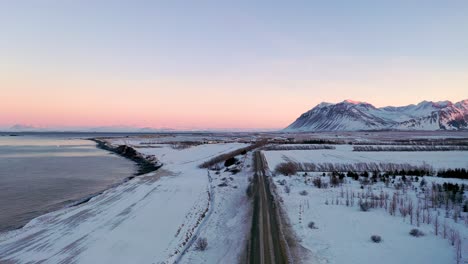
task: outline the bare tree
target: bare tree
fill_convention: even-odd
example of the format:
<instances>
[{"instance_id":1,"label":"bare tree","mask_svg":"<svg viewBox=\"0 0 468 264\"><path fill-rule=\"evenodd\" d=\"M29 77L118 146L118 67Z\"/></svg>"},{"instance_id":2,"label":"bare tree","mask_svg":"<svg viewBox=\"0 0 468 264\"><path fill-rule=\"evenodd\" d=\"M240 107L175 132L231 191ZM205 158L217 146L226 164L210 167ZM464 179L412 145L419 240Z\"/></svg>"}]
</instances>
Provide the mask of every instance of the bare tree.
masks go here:
<instances>
[{"instance_id":1,"label":"bare tree","mask_svg":"<svg viewBox=\"0 0 468 264\"><path fill-rule=\"evenodd\" d=\"M443 228L442 232L444 240L447 236L447 226L446 219L444 219Z\"/></svg>"},{"instance_id":2,"label":"bare tree","mask_svg":"<svg viewBox=\"0 0 468 264\"><path fill-rule=\"evenodd\" d=\"M418 204L418 205L416 209L416 223L419 228L420 225L420 219L421 209L419 203Z\"/></svg>"},{"instance_id":3,"label":"bare tree","mask_svg":"<svg viewBox=\"0 0 468 264\"><path fill-rule=\"evenodd\" d=\"M390 215L395 216L396 211L397 207L397 196L395 192L392 198L392 201L390 202L389 211Z\"/></svg>"},{"instance_id":4,"label":"bare tree","mask_svg":"<svg viewBox=\"0 0 468 264\"><path fill-rule=\"evenodd\" d=\"M457 238L457 233L454 229L450 228L449 229L449 240L452 246L454 246L456 242Z\"/></svg>"},{"instance_id":5,"label":"bare tree","mask_svg":"<svg viewBox=\"0 0 468 264\"><path fill-rule=\"evenodd\" d=\"M410 199L408 204L407 209L410 219L410 224L413 224L413 203L411 199Z\"/></svg>"},{"instance_id":6,"label":"bare tree","mask_svg":"<svg viewBox=\"0 0 468 264\"><path fill-rule=\"evenodd\" d=\"M459 264L461 263L462 257L462 240L460 236L459 234L455 244L456 254L456 263Z\"/></svg>"},{"instance_id":7,"label":"bare tree","mask_svg":"<svg viewBox=\"0 0 468 264\"><path fill-rule=\"evenodd\" d=\"M456 206L453 211L453 219L455 223L458 223L458 219L460 214L458 206Z\"/></svg>"},{"instance_id":8,"label":"bare tree","mask_svg":"<svg viewBox=\"0 0 468 264\"><path fill-rule=\"evenodd\" d=\"M439 224L438 215L436 215L434 223L434 231L436 236L438 236L439 230Z\"/></svg>"}]
</instances>

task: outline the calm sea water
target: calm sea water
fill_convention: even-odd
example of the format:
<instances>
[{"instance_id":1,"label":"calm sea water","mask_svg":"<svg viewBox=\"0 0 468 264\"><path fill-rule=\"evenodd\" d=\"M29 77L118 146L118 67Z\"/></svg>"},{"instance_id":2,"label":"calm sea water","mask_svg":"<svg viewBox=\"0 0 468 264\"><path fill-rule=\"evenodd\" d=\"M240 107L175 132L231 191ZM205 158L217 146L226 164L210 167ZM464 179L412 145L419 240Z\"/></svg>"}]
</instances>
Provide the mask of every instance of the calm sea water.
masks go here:
<instances>
[{"instance_id":1,"label":"calm sea water","mask_svg":"<svg viewBox=\"0 0 468 264\"><path fill-rule=\"evenodd\" d=\"M67 206L79 200L101 191L133 174L136 170L135 164L128 160L103 150L97 149L94 142L76 137L86 138L94 135L78 134L53 134L10 136L0 134L0 232L18 228L24 225L32 219L42 214Z\"/></svg>"}]
</instances>

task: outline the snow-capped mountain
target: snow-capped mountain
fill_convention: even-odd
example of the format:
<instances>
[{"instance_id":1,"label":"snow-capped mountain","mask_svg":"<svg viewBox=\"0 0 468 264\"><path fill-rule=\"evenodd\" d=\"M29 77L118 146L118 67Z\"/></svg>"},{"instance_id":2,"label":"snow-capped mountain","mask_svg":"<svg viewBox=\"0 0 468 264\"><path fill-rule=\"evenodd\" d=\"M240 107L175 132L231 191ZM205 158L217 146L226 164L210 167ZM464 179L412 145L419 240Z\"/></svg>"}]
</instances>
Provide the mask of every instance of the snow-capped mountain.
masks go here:
<instances>
[{"instance_id":1,"label":"snow-capped mountain","mask_svg":"<svg viewBox=\"0 0 468 264\"><path fill-rule=\"evenodd\" d=\"M423 101L416 105L413 104L405 106L397 107L390 106L377 108L368 103L348 100L335 104L327 103L321 103L309 111L303 114L294 122L285 129L287 131L344 131L392 129L403 130L455 130L468 128L468 99L455 103L444 101L439 102Z\"/></svg>"}]
</instances>

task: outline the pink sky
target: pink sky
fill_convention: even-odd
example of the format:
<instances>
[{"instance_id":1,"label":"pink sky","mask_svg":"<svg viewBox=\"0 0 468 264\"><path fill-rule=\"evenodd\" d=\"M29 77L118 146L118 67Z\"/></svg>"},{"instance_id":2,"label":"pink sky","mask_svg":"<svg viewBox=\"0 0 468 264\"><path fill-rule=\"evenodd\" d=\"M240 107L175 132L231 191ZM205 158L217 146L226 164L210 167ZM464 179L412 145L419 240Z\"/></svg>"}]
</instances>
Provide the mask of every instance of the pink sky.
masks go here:
<instances>
[{"instance_id":1,"label":"pink sky","mask_svg":"<svg viewBox=\"0 0 468 264\"><path fill-rule=\"evenodd\" d=\"M244 129L263 128L272 129L286 127L300 115L322 101L337 102L348 99L370 102L376 106L401 105L419 102L423 100L449 100L456 101L468 98L465 88L468 81L466 75L444 72L432 73L415 71L411 74L395 71L378 73L389 77L381 80L375 76L364 81L348 79L335 81L323 80L292 80L274 76L262 76L258 78L230 79L224 76L209 79L203 77L178 79L142 80L115 79L107 78L103 80L93 76L77 75L73 76L30 73L0 75L0 86L9 88L2 91L2 104L0 104L0 126L6 127L16 124L25 124L43 127L84 127L124 125L142 127L188 129L207 129L236 128ZM412 87L425 87L418 90Z\"/></svg>"}]
</instances>

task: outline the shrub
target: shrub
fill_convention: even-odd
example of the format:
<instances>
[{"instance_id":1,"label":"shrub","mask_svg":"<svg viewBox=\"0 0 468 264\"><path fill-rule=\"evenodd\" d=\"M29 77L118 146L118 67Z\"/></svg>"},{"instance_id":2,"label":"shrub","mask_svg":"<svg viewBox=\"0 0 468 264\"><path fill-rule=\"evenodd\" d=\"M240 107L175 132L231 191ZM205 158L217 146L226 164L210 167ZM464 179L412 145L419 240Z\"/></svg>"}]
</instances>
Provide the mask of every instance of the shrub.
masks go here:
<instances>
[{"instance_id":1,"label":"shrub","mask_svg":"<svg viewBox=\"0 0 468 264\"><path fill-rule=\"evenodd\" d=\"M293 175L297 173L297 165L292 162L287 162L279 164L278 164L275 169L275 171L286 176L291 175Z\"/></svg>"},{"instance_id":2,"label":"shrub","mask_svg":"<svg viewBox=\"0 0 468 264\"><path fill-rule=\"evenodd\" d=\"M330 183L332 187L335 187L339 185L339 182L340 184L339 178L334 175L333 175L330 180Z\"/></svg>"},{"instance_id":3,"label":"shrub","mask_svg":"<svg viewBox=\"0 0 468 264\"><path fill-rule=\"evenodd\" d=\"M418 229L413 229L408 233L412 236L417 237L424 236L424 233Z\"/></svg>"},{"instance_id":4,"label":"shrub","mask_svg":"<svg viewBox=\"0 0 468 264\"><path fill-rule=\"evenodd\" d=\"M207 239L205 238L200 237L200 239L199 237L195 244L195 249L199 251L205 251L208 245Z\"/></svg>"},{"instance_id":5,"label":"shrub","mask_svg":"<svg viewBox=\"0 0 468 264\"><path fill-rule=\"evenodd\" d=\"M307 194L309 193L305 190L304 190L299 193L299 194L303 196L309 195Z\"/></svg>"},{"instance_id":6,"label":"shrub","mask_svg":"<svg viewBox=\"0 0 468 264\"><path fill-rule=\"evenodd\" d=\"M375 243L380 243L382 240L381 236L377 235L372 235L371 237L371 241Z\"/></svg>"},{"instance_id":7,"label":"shrub","mask_svg":"<svg viewBox=\"0 0 468 264\"><path fill-rule=\"evenodd\" d=\"M420 187L423 187L427 185L427 183L425 179L423 178L420 183Z\"/></svg>"},{"instance_id":8,"label":"shrub","mask_svg":"<svg viewBox=\"0 0 468 264\"><path fill-rule=\"evenodd\" d=\"M253 196L253 188L252 184L249 184L246 190L246 193L249 198Z\"/></svg>"},{"instance_id":9,"label":"shrub","mask_svg":"<svg viewBox=\"0 0 468 264\"><path fill-rule=\"evenodd\" d=\"M354 179L354 180L358 180L359 178L359 174L355 172L349 171L348 170L347 177L350 177Z\"/></svg>"},{"instance_id":10,"label":"shrub","mask_svg":"<svg viewBox=\"0 0 468 264\"><path fill-rule=\"evenodd\" d=\"M370 207L370 204L367 202L361 202L359 203L360 207L360 210L364 212L365 212L369 211Z\"/></svg>"},{"instance_id":11,"label":"shrub","mask_svg":"<svg viewBox=\"0 0 468 264\"><path fill-rule=\"evenodd\" d=\"M308 227L311 229L319 229L314 225L316 224L312 221L308 223Z\"/></svg>"},{"instance_id":12,"label":"shrub","mask_svg":"<svg viewBox=\"0 0 468 264\"><path fill-rule=\"evenodd\" d=\"M224 166L227 167L228 167L235 164L238 160L234 157L230 157L232 158L228 158L224 163Z\"/></svg>"},{"instance_id":13,"label":"shrub","mask_svg":"<svg viewBox=\"0 0 468 264\"><path fill-rule=\"evenodd\" d=\"M233 175L234 175L240 172L240 169L239 168L235 168L230 170Z\"/></svg>"},{"instance_id":14,"label":"shrub","mask_svg":"<svg viewBox=\"0 0 468 264\"><path fill-rule=\"evenodd\" d=\"M323 185L322 181L320 177L316 177L318 178L314 178L313 181L312 180L314 186L320 189L321 187L322 189Z\"/></svg>"}]
</instances>

